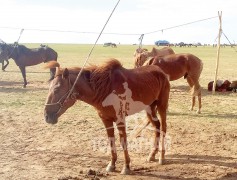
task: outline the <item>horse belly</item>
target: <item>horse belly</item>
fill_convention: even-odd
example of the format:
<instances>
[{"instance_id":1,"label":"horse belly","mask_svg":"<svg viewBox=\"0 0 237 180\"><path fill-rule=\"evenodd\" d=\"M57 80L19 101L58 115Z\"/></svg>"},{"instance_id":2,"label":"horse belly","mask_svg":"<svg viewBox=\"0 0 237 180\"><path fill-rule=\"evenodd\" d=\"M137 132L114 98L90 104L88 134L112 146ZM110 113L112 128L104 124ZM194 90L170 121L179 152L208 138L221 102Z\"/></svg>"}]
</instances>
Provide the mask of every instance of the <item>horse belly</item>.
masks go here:
<instances>
[{"instance_id":1,"label":"horse belly","mask_svg":"<svg viewBox=\"0 0 237 180\"><path fill-rule=\"evenodd\" d=\"M125 117L126 117L139 112L147 108L149 106L140 101L135 101L131 98L128 98L130 97L125 95L121 96L116 94L111 93L102 103L102 106L105 107L112 106L112 107L114 110L116 118L118 122L123 121L124 121Z\"/></svg>"},{"instance_id":2,"label":"horse belly","mask_svg":"<svg viewBox=\"0 0 237 180\"><path fill-rule=\"evenodd\" d=\"M169 76L169 80L172 81L179 79L185 75L187 71L186 68L176 66L178 67L176 68L175 68L172 66L167 66L165 67L161 67L161 68L165 73L166 74Z\"/></svg>"},{"instance_id":3,"label":"horse belly","mask_svg":"<svg viewBox=\"0 0 237 180\"><path fill-rule=\"evenodd\" d=\"M128 86L126 81L123 85L124 85L125 92L123 93L117 93L115 90L105 98L101 105L104 107L109 106L113 106L117 116L119 116L123 117L131 115L141 111L145 109L153 102L150 98L149 96L148 100L149 102L145 104L142 100L142 98L143 100L145 95L144 95L139 98L134 99L134 96L132 91Z\"/></svg>"},{"instance_id":4,"label":"horse belly","mask_svg":"<svg viewBox=\"0 0 237 180\"><path fill-rule=\"evenodd\" d=\"M28 59L24 60L21 64L25 66L33 66L41 63L44 61L42 59L38 59L32 58L33 59Z\"/></svg>"},{"instance_id":5,"label":"horse belly","mask_svg":"<svg viewBox=\"0 0 237 180\"><path fill-rule=\"evenodd\" d=\"M148 106L149 105L145 105L143 102L137 101L128 101L126 102L127 106L125 106L126 108L127 115L131 115L139 112L146 109Z\"/></svg>"}]
</instances>

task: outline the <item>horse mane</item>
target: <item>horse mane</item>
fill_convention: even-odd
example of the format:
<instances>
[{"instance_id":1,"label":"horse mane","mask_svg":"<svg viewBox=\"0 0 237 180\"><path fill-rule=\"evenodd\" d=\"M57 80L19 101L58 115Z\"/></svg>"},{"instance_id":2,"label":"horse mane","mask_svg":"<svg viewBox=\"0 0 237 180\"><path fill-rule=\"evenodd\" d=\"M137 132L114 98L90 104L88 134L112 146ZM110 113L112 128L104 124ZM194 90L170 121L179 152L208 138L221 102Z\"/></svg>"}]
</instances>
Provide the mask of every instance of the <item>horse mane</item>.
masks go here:
<instances>
[{"instance_id":1,"label":"horse mane","mask_svg":"<svg viewBox=\"0 0 237 180\"><path fill-rule=\"evenodd\" d=\"M96 94L96 100L101 101L103 101L108 94L111 93L111 85L112 81L111 78L112 72L114 69L118 69L122 68L122 66L120 62L118 60L114 59L109 59L104 65L98 66L91 66L86 68L85 70L89 70L91 71L90 84L90 85Z\"/></svg>"},{"instance_id":2,"label":"horse mane","mask_svg":"<svg viewBox=\"0 0 237 180\"><path fill-rule=\"evenodd\" d=\"M99 66L95 65L90 65L84 68L83 71L86 72L90 72L89 84L95 93L96 99L96 100L101 101L103 101L106 96L110 93L111 93L111 82L112 84L111 78L112 70L122 68L122 64L116 59L112 59L114 58L107 60L104 64ZM58 62L54 61L49 61L45 66L45 68L53 68L58 67L55 74L55 77L62 74L64 69L62 68L60 68L60 64ZM70 67L72 68L68 68L69 72L75 74L77 73L78 74L81 69L81 67Z\"/></svg>"},{"instance_id":3,"label":"horse mane","mask_svg":"<svg viewBox=\"0 0 237 180\"><path fill-rule=\"evenodd\" d=\"M25 47L27 46L21 45L18 44L17 47L18 51L25 52L29 51L29 48Z\"/></svg>"}]
</instances>

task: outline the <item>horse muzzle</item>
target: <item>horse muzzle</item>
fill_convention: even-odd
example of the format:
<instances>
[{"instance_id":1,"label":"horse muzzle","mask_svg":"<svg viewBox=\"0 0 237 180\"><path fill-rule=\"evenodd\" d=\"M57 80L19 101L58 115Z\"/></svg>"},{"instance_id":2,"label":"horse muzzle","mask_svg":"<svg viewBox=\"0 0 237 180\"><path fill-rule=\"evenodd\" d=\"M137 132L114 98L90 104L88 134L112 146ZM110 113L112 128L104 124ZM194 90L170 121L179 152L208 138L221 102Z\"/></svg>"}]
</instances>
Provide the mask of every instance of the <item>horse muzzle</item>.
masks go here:
<instances>
[{"instance_id":1,"label":"horse muzzle","mask_svg":"<svg viewBox=\"0 0 237 180\"><path fill-rule=\"evenodd\" d=\"M45 116L45 121L50 124L56 124L58 121L58 117L57 113L46 113L45 111L44 118Z\"/></svg>"}]
</instances>

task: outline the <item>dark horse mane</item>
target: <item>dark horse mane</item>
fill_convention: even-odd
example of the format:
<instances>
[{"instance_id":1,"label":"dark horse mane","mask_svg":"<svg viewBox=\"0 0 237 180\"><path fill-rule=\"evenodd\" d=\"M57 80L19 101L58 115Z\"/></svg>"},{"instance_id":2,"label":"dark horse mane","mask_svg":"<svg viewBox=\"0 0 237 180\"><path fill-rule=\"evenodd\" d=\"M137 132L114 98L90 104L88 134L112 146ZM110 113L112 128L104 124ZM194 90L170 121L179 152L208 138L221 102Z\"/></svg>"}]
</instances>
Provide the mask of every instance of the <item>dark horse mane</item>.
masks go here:
<instances>
[{"instance_id":1,"label":"dark horse mane","mask_svg":"<svg viewBox=\"0 0 237 180\"><path fill-rule=\"evenodd\" d=\"M113 70L122 68L122 64L116 59L109 59L109 60L104 63L104 64L99 66L95 65L90 65L84 68L83 71L84 72L90 72L89 83L92 89L94 90L97 100L102 101L103 101L106 96L110 93L111 93L111 75ZM70 68L66 68L69 70L70 74L77 74L80 72L81 68L82 67L74 67ZM53 62L49 62L46 66L46 68L59 67L60 67L59 63L57 62L51 61ZM62 75L64 68L57 68L57 70L55 76Z\"/></svg>"}]
</instances>

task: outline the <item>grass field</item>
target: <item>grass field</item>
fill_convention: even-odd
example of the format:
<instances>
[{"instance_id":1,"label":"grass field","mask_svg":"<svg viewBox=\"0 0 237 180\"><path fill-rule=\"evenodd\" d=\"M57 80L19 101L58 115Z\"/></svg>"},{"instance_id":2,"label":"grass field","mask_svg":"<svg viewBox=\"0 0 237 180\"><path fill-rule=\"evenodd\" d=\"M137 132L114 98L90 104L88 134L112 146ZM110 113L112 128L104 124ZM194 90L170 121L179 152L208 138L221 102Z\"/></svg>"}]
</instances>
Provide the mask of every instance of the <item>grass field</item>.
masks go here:
<instances>
[{"instance_id":1,"label":"grass field","mask_svg":"<svg viewBox=\"0 0 237 180\"><path fill-rule=\"evenodd\" d=\"M94 137L106 137L103 125L92 107L82 102L78 103L68 110L60 119L58 124L54 126L47 125L43 117L43 111L48 89L47 81L49 77L48 70L43 69L44 64L25 68L28 82L27 88L22 88L23 80L19 69L11 59L5 73L0 71L0 179L81 179L92 178L87 175L89 169L102 172L98 178L103 179L203 179L237 179L237 93L227 92L218 92L214 95L207 91L207 84L214 79L217 49L212 47L198 47L186 48L174 47L175 53L191 53L203 60L204 66L201 76L200 83L203 88L202 95L202 113L198 115L194 112L189 112L190 100L189 90L186 80L182 79L171 82L171 89L167 122L168 128L167 132L170 139L170 149L167 153L167 164L159 167L158 163L149 163L145 162L148 152L144 149L139 152L133 149L130 152L134 174L130 176L121 176L119 172L123 163L123 153L119 151L117 172L108 174L103 172L109 161L109 153L101 151L101 147L93 147ZM133 69L134 63L133 53L138 46L120 45L116 48L106 47L97 45L89 60L91 64L100 64L110 58L115 58L121 61L124 67ZM62 67L82 66L92 46L93 45L78 45L50 44L49 46L58 52L58 60ZM232 47L221 48L218 79L231 81L237 79L237 54ZM129 118L128 125L129 134L137 123L145 116L142 112L137 115ZM26 47L39 47L39 44L27 44ZM143 46L151 51L152 46Z\"/></svg>"}]
</instances>

